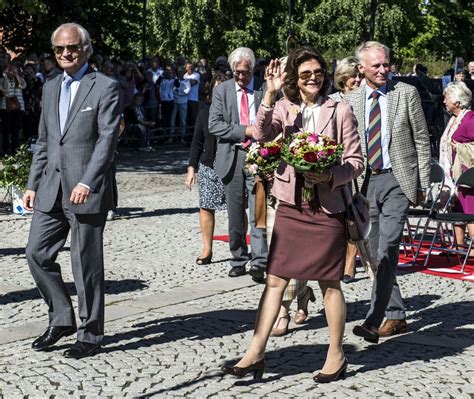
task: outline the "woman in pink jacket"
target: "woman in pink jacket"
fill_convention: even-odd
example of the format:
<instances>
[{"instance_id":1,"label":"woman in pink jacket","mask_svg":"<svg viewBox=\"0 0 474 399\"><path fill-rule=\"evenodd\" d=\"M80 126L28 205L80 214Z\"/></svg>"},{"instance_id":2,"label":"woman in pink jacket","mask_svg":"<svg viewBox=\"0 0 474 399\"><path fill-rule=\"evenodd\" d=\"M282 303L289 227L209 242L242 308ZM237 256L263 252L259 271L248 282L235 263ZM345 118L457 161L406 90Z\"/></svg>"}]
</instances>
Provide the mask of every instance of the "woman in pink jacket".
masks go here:
<instances>
[{"instance_id":1,"label":"woman in pink jacket","mask_svg":"<svg viewBox=\"0 0 474 399\"><path fill-rule=\"evenodd\" d=\"M330 337L329 347L326 360L319 374L313 379L320 383L335 381L344 375L348 364L342 348L346 314L345 302L340 283L343 273L347 241L345 219L345 204L340 191L363 171L363 161L356 120L349 105L335 102L327 97L329 85L326 62L319 52L312 47L304 46L295 49L290 55L283 74L278 60L272 60L266 72L267 80L267 90L258 112L254 138L260 141L270 141L283 131L285 137L301 130L327 134L345 146L342 163L323 173L312 172L298 173L284 162L277 168L272 193L279 201L268 261L266 286L260 302L253 339L244 357L234 366L223 366L224 373L240 377L252 372L255 378L262 376L265 367L264 352L271 329L278 315L283 294L290 278L302 280L318 280L322 292ZM314 184L315 198L309 202L305 202L302 197L305 181ZM275 103L276 94L282 87L286 97Z\"/></svg>"}]
</instances>

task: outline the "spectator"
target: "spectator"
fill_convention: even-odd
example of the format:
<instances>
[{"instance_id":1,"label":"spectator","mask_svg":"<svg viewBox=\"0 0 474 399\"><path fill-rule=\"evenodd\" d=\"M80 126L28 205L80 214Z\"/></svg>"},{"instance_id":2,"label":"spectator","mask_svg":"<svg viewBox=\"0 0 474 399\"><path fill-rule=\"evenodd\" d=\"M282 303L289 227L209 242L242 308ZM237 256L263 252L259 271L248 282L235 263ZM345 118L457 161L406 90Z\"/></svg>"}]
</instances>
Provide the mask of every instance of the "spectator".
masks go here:
<instances>
[{"instance_id":1,"label":"spectator","mask_svg":"<svg viewBox=\"0 0 474 399\"><path fill-rule=\"evenodd\" d=\"M454 76L454 82L463 82L465 79L465 74L463 69L457 69Z\"/></svg>"},{"instance_id":2,"label":"spectator","mask_svg":"<svg viewBox=\"0 0 474 399\"><path fill-rule=\"evenodd\" d=\"M474 141L474 112L469 109L472 98L472 93L463 81L448 84L444 92L445 97L444 101L447 110L452 116L441 138L440 145L440 163L445 172L445 183L446 187L443 191L441 200L445 203L450 190L455 190L455 181L460 175L459 171L463 172L474 166L472 162L472 148ZM474 190L471 188L459 187L454 209L457 212L461 212L470 214L474 214ZM459 245L463 245L466 225L455 225L455 231L456 241ZM469 237L474 238L474 224L468 224ZM470 150L467 160L462 156L462 152L466 150ZM462 166L457 169L456 164Z\"/></svg>"},{"instance_id":3,"label":"spectator","mask_svg":"<svg viewBox=\"0 0 474 399\"><path fill-rule=\"evenodd\" d=\"M131 104L132 104L134 95L137 91L137 84L143 80L143 76L136 65L130 61L126 65L122 73L126 81L126 88L124 92L124 96L123 100L124 100L123 106L126 107Z\"/></svg>"},{"instance_id":4,"label":"spectator","mask_svg":"<svg viewBox=\"0 0 474 399\"><path fill-rule=\"evenodd\" d=\"M184 68L180 67L178 70L178 84L174 89L174 103L173 110L171 118L170 135L168 142L172 143L175 137L176 133L176 119L177 115L179 116L180 136L180 140L182 144L186 144L185 138L186 134L186 127L188 99L188 95L191 90L191 86L190 81L184 78L185 72L186 72Z\"/></svg>"},{"instance_id":5,"label":"spectator","mask_svg":"<svg viewBox=\"0 0 474 399\"><path fill-rule=\"evenodd\" d=\"M43 59L43 68L44 82L46 82L53 79L61 73L61 72L56 66L55 60L53 56L49 55Z\"/></svg>"},{"instance_id":6,"label":"spectator","mask_svg":"<svg viewBox=\"0 0 474 399\"><path fill-rule=\"evenodd\" d=\"M194 65L190 62L186 62L186 72L184 76L184 79L188 80L191 86L191 89L188 95L187 119L187 123L189 127L189 135L192 135L192 129L195 124L198 112L199 112L199 89L200 77L199 73L194 70Z\"/></svg>"},{"instance_id":7,"label":"spectator","mask_svg":"<svg viewBox=\"0 0 474 399\"><path fill-rule=\"evenodd\" d=\"M390 66L390 71L388 77L390 79L391 79L395 76L401 76L401 75L398 69L398 65L396 63L392 63Z\"/></svg>"},{"instance_id":8,"label":"spectator","mask_svg":"<svg viewBox=\"0 0 474 399\"><path fill-rule=\"evenodd\" d=\"M155 150L150 145L149 135L150 137L150 128L155 126L154 122L146 119L145 116L145 111L143 107L144 96L140 93L136 93L133 97L133 102L125 110L124 115L127 133L137 135L140 139L140 145L138 149L139 151L150 152Z\"/></svg>"},{"instance_id":9,"label":"spectator","mask_svg":"<svg viewBox=\"0 0 474 399\"><path fill-rule=\"evenodd\" d=\"M474 61L470 61L468 64L468 73L466 75L466 80L473 80L474 82Z\"/></svg>"},{"instance_id":10,"label":"spectator","mask_svg":"<svg viewBox=\"0 0 474 399\"><path fill-rule=\"evenodd\" d=\"M212 77L210 72L207 67L207 63L206 59L203 58L198 62L197 67L197 72L198 72L200 76L199 89L199 100L205 102L207 101L206 98L209 85L210 81Z\"/></svg>"},{"instance_id":11,"label":"spectator","mask_svg":"<svg viewBox=\"0 0 474 399\"><path fill-rule=\"evenodd\" d=\"M157 87L154 82L153 78L153 74L149 70L144 73L145 80L141 84L142 89L142 93L144 97L144 102L143 106L145 110L145 118L150 121L157 122L158 100L159 95Z\"/></svg>"},{"instance_id":12,"label":"spectator","mask_svg":"<svg viewBox=\"0 0 474 399\"><path fill-rule=\"evenodd\" d=\"M5 112L3 116L3 152L6 154L14 154L19 144L20 136L20 132L22 128L25 107L22 90L26 88L26 83L24 79L20 74L18 67L12 63L9 63L4 73L4 78L2 86L3 93L2 102L5 102Z\"/></svg>"},{"instance_id":13,"label":"spectator","mask_svg":"<svg viewBox=\"0 0 474 399\"><path fill-rule=\"evenodd\" d=\"M34 64L27 64L24 69L24 76L26 84L26 88L23 90L23 94L25 106L25 111L23 127L23 134L25 139L27 140L38 135L39 118L41 113L42 81L36 74Z\"/></svg>"},{"instance_id":14,"label":"spectator","mask_svg":"<svg viewBox=\"0 0 474 399\"><path fill-rule=\"evenodd\" d=\"M169 129L171 125L171 120L173 112L174 106L174 90L175 86L179 86L179 81L176 76L170 64L167 64L163 73L157 81L159 87L159 91L160 95L162 116L163 126L165 129Z\"/></svg>"},{"instance_id":15,"label":"spectator","mask_svg":"<svg viewBox=\"0 0 474 399\"><path fill-rule=\"evenodd\" d=\"M157 80L161 77L163 73L163 69L160 67L160 63L159 58L156 56L152 58L151 63L151 67L147 70L152 73L152 75L153 83L157 83Z\"/></svg>"}]
</instances>

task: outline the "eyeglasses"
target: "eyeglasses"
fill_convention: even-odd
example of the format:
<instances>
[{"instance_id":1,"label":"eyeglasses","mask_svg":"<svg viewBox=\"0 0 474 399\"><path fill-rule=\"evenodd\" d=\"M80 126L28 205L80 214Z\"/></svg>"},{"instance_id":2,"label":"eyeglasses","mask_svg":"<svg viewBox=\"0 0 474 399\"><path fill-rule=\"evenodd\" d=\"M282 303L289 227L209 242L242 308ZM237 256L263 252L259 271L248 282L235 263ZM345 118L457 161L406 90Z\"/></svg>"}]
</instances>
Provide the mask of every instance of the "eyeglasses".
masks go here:
<instances>
[{"instance_id":1,"label":"eyeglasses","mask_svg":"<svg viewBox=\"0 0 474 399\"><path fill-rule=\"evenodd\" d=\"M312 75L314 75L316 79L323 79L325 76L325 71L321 69L316 69L318 70L308 71L303 71L299 73L299 78L302 80L307 80L311 79Z\"/></svg>"},{"instance_id":2,"label":"eyeglasses","mask_svg":"<svg viewBox=\"0 0 474 399\"><path fill-rule=\"evenodd\" d=\"M76 54L80 52L83 48L84 47L80 44L71 44L73 45L60 46L62 45L53 46L54 52L59 55L64 53L64 50L67 49L67 52L71 54Z\"/></svg>"},{"instance_id":3,"label":"eyeglasses","mask_svg":"<svg viewBox=\"0 0 474 399\"><path fill-rule=\"evenodd\" d=\"M251 71L236 71L238 70L234 71L233 72L234 77L240 77L238 76L242 75L242 77L248 77L251 73Z\"/></svg>"}]
</instances>

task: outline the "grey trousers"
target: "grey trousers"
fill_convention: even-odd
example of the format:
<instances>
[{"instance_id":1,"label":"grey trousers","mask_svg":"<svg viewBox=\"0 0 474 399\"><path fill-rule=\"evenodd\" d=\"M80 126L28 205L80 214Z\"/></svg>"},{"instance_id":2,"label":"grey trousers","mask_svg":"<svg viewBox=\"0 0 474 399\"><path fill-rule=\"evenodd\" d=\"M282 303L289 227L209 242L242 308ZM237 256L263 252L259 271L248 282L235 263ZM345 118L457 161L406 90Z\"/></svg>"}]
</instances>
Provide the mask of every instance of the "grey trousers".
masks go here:
<instances>
[{"instance_id":1,"label":"grey trousers","mask_svg":"<svg viewBox=\"0 0 474 399\"><path fill-rule=\"evenodd\" d=\"M236 149L236 160L230 172L231 178L224 181L223 180L227 204L228 214L228 222L229 244L232 259L229 264L233 267L240 266L244 266L250 261L251 265L259 267L266 270L268 253L268 249L266 237L266 229L255 228L255 195L254 191L255 179L244 167L246 155L246 152L240 149ZM248 202L250 233L251 254L249 254L246 239L247 228L245 215Z\"/></svg>"},{"instance_id":2,"label":"grey trousers","mask_svg":"<svg viewBox=\"0 0 474 399\"><path fill-rule=\"evenodd\" d=\"M371 298L371 305L366 318L366 323L379 328L385 315L387 319L402 319L406 318L404 305L396 278L399 255L399 247L404 226L408 214L409 202L392 173L371 176L367 189L367 195L370 205L370 214L372 225L370 236L370 242L372 254L376 254L379 262L379 268L373 284Z\"/></svg>"},{"instance_id":3,"label":"grey trousers","mask_svg":"<svg viewBox=\"0 0 474 399\"><path fill-rule=\"evenodd\" d=\"M49 326L70 326L75 325L75 318L72 303L61 275L60 265L56 261L58 253L63 248L70 230L71 234L70 247L72 272L78 297L78 309L81 322L76 338L80 341L97 344L102 340L104 332L104 299L105 293L103 255L103 232L107 214L80 215L72 213L65 203L61 203L60 194L56 202L51 212L46 213L35 210L33 217L26 251L26 255L31 272L38 288L49 309Z\"/></svg>"}]
</instances>

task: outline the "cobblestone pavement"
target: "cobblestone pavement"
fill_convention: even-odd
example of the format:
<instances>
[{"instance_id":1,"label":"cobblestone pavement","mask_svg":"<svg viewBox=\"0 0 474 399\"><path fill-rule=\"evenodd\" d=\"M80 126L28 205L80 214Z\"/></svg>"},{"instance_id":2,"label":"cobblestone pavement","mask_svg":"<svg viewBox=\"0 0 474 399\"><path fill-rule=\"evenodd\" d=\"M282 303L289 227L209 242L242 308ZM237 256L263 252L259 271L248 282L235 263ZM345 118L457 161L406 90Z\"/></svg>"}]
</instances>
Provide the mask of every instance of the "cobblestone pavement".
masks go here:
<instances>
[{"instance_id":1,"label":"cobblestone pavement","mask_svg":"<svg viewBox=\"0 0 474 399\"><path fill-rule=\"evenodd\" d=\"M119 162L120 217L105 227L105 254L107 295L106 318L106 336L102 350L94 357L82 360L65 359L61 353L75 338L63 339L51 352L33 352L30 347L32 339L42 332L47 325L46 308L35 287L26 263L24 252L30 221L28 217L0 214L2 237L0 256L0 397L191 397L397 397L474 398L474 307L472 283L401 271L399 282L405 297L408 311L409 333L371 346L351 333L353 325L362 320L368 308L370 281L359 271L357 281L344 287L348 308L345 347L350 366L345 380L325 385L315 385L311 376L323 365L328 339L328 332L320 298L309 307L311 317L306 325L292 328L289 336L269 339L267 354L267 371L262 382L253 382L249 377L240 381L220 374L219 367L242 356L251 338L256 309L263 286L253 283L249 276L233 279L227 278L229 251L226 243L215 242L213 264L199 267L194 262L200 247L197 200L197 191L186 191L183 183L188 149L165 146L155 153L122 152ZM58 257L70 289L74 293L67 245ZM226 214L221 212L217 214L216 234L226 234Z\"/></svg>"}]
</instances>

